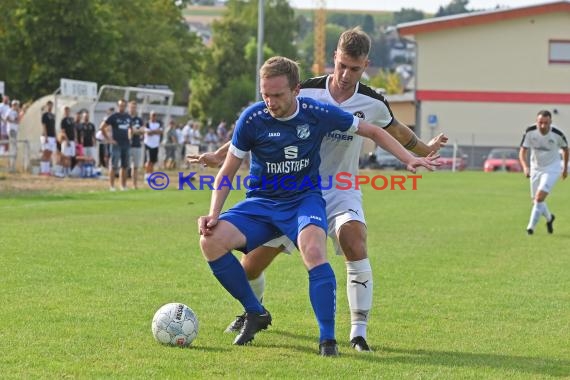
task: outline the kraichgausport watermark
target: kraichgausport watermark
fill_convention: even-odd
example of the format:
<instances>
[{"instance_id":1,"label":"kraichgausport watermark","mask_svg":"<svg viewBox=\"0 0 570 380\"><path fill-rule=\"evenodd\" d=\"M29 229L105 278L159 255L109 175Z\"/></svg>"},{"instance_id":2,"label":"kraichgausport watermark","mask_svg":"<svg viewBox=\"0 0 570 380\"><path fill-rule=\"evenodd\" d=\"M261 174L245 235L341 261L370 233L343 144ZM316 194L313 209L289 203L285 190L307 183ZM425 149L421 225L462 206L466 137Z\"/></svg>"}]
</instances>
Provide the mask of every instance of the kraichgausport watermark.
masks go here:
<instances>
[{"instance_id":1,"label":"kraichgausport watermark","mask_svg":"<svg viewBox=\"0 0 570 380\"><path fill-rule=\"evenodd\" d=\"M242 176L236 174L232 182L228 177L222 177L220 182L215 189L215 176L203 174L199 175L195 172L186 173L178 172L174 185L180 190L191 190L195 191L204 190L212 191L227 188L231 190L242 190L265 189L289 191L301 191L311 189L329 190L333 189L342 190L358 190L364 185L369 186L376 190L417 190L417 180L422 178L422 175L413 174L409 175L365 175L361 174L356 175L346 172L340 172L333 176L318 177L316 182L309 177L284 176L280 177L257 177L252 175ZM165 172L155 172L148 175L147 182L150 188L154 190L166 190L171 184L171 178Z\"/></svg>"}]
</instances>

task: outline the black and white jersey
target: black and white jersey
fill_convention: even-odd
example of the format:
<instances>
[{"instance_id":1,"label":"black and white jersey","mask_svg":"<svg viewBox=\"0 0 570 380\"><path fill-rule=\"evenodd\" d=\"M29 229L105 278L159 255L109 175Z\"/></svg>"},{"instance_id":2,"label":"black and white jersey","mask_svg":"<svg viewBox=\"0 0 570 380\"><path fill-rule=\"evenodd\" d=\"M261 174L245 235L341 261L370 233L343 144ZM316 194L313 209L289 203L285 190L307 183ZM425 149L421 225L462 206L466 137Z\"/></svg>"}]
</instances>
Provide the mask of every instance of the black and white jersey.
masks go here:
<instances>
[{"instance_id":1,"label":"black and white jersey","mask_svg":"<svg viewBox=\"0 0 570 380\"><path fill-rule=\"evenodd\" d=\"M531 164L531 170L546 171L556 171L560 170L561 160L560 149L568 146L567 140L564 134L558 128L553 125L550 126L550 130L545 136L540 132L536 124L527 128L522 138L521 146L531 150L530 162Z\"/></svg>"}]
</instances>

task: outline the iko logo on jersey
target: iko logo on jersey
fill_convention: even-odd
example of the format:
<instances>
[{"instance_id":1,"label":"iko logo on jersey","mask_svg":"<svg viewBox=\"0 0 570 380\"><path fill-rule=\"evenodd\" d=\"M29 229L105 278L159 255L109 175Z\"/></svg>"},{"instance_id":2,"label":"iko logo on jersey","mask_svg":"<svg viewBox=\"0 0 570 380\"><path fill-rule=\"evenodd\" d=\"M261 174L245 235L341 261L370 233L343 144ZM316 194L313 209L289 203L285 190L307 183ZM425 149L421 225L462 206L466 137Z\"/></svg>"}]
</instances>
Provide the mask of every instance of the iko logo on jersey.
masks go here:
<instances>
[{"instance_id":1,"label":"iko logo on jersey","mask_svg":"<svg viewBox=\"0 0 570 380\"><path fill-rule=\"evenodd\" d=\"M244 176L236 175L232 181L227 177L221 177L219 184L215 185L215 175L199 175L195 172L186 173L178 171L177 190L219 190L226 188L233 190L255 190L286 191L327 190L333 189L342 190L360 190L365 184L376 190L418 190L417 180L422 178L422 175L376 175L372 176L366 175L353 175L347 172L340 172L333 176L332 175L313 179L307 176L299 178L292 175L288 175L269 177L258 177L250 175ZM147 183L152 190L164 190L170 186L171 181L169 176L163 172L154 172L148 176Z\"/></svg>"}]
</instances>

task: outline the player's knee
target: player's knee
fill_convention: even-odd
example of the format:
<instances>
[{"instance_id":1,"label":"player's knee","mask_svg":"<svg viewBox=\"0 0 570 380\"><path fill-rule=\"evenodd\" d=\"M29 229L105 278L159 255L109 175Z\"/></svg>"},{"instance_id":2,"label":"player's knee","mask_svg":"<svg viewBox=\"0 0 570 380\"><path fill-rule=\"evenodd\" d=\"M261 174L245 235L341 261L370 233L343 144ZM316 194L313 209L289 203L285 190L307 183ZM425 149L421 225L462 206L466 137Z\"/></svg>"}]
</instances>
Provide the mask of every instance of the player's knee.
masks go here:
<instances>
[{"instance_id":1,"label":"player's knee","mask_svg":"<svg viewBox=\"0 0 570 380\"><path fill-rule=\"evenodd\" d=\"M219 239L215 235L205 236L202 235L200 238L200 244L201 250L203 254L207 260L214 260L220 256L220 251L223 255L224 251L221 245Z\"/></svg>"},{"instance_id":2,"label":"player's knee","mask_svg":"<svg viewBox=\"0 0 570 380\"><path fill-rule=\"evenodd\" d=\"M362 241L343 248L343 252L347 261L356 261L363 260L367 258L367 251L366 242Z\"/></svg>"}]
</instances>

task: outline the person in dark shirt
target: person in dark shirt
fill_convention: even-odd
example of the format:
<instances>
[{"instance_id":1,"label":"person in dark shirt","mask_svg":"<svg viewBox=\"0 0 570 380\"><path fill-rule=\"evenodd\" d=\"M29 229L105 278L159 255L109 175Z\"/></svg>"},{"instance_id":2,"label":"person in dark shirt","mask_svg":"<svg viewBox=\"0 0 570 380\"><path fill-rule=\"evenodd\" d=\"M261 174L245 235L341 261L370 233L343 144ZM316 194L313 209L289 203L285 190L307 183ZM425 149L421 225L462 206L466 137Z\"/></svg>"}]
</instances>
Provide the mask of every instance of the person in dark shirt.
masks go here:
<instances>
[{"instance_id":1,"label":"person in dark shirt","mask_svg":"<svg viewBox=\"0 0 570 380\"><path fill-rule=\"evenodd\" d=\"M75 156L76 152L76 131L74 118L70 114L70 107L66 106L65 105L63 118L60 123L62 134L61 133L62 139L61 143L62 145L62 156L63 176L69 176L72 168L72 161Z\"/></svg>"},{"instance_id":2,"label":"person in dark shirt","mask_svg":"<svg viewBox=\"0 0 570 380\"><path fill-rule=\"evenodd\" d=\"M45 175L50 175L51 171L51 158L53 153L56 152L57 147L56 142L56 127L55 116L52 112L53 106L53 101L47 101L45 111L41 116L42 129L41 142L42 156L40 166L40 174Z\"/></svg>"},{"instance_id":3,"label":"person in dark shirt","mask_svg":"<svg viewBox=\"0 0 570 380\"><path fill-rule=\"evenodd\" d=\"M81 117L81 122L79 130L80 131L79 138L79 143L83 146L84 150L84 155L89 158L95 161L96 155L96 138L95 140L96 129L94 124L90 122L89 116L89 112L84 112Z\"/></svg>"},{"instance_id":4,"label":"person in dark shirt","mask_svg":"<svg viewBox=\"0 0 570 380\"><path fill-rule=\"evenodd\" d=\"M129 166L130 143L132 130L132 123L130 115L125 112L127 103L123 98L118 101L118 111L114 113L102 122L100 127L102 131L105 140L110 142L111 163L109 169L110 191L115 191L115 172L120 168L119 174L122 191L127 189L126 183L127 179L126 171ZM111 134L109 132L110 128Z\"/></svg>"}]
</instances>

